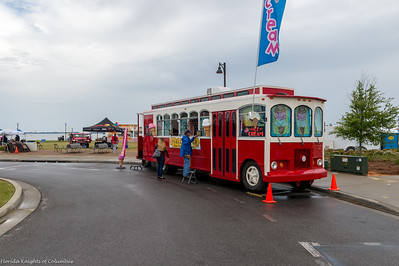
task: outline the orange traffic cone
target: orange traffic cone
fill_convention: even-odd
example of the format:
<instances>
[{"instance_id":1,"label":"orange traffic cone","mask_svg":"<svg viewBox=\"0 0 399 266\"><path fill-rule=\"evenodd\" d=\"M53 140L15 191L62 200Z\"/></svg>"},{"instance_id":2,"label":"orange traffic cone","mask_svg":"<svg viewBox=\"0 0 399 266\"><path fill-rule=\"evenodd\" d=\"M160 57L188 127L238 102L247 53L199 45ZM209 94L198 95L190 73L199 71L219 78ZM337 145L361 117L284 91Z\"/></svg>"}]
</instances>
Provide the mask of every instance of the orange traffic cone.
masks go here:
<instances>
[{"instance_id":1,"label":"orange traffic cone","mask_svg":"<svg viewBox=\"0 0 399 266\"><path fill-rule=\"evenodd\" d=\"M273 200L272 190L271 183L268 184L266 199L264 200L263 201L263 202L268 203L275 203L277 202Z\"/></svg>"},{"instance_id":2,"label":"orange traffic cone","mask_svg":"<svg viewBox=\"0 0 399 266\"><path fill-rule=\"evenodd\" d=\"M335 191L340 191L339 187L338 189L337 186L336 181L335 174L333 174L332 177L331 189L330 187L328 190Z\"/></svg>"},{"instance_id":3,"label":"orange traffic cone","mask_svg":"<svg viewBox=\"0 0 399 266\"><path fill-rule=\"evenodd\" d=\"M19 152L17 146L15 148L15 152L13 153L18 154Z\"/></svg>"}]
</instances>

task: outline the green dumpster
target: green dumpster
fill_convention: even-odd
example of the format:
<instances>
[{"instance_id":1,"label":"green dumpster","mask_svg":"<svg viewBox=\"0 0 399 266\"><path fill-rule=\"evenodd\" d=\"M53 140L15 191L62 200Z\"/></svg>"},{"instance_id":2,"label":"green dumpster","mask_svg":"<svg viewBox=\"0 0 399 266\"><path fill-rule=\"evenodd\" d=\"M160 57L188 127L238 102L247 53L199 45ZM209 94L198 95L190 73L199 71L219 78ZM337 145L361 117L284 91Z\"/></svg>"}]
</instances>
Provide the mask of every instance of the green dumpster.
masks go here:
<instances>
[{"instance_id":1,"label":"green dumpster","mask_svg":"<svg viewBox=\"0 0 399 266\"><path fill-rule=\"evenodd\" d=\"M338 155L331 155L330 157L331 171L345 172L366 175L368 174L368 157L364 156L360 156Z\"/></svg>"},{"instance_id":2,"label":"green dumpster","mask_svg":"<svg viewBox=\"0 0 399 266\"><path fill-rule=\"evenodd\" d=\"M329 166L329 161L328 160L324 160L324 166L325 170L328 170Z\"/></svg>"}]
</instances>

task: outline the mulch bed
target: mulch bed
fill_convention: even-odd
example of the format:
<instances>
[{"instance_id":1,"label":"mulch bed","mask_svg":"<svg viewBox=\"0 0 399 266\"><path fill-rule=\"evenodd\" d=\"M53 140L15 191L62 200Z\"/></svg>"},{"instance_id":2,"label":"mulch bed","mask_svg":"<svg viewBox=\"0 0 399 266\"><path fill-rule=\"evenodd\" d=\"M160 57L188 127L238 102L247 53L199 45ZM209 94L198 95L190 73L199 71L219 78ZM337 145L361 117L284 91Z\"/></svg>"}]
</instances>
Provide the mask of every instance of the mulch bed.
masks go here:
<instances>
[{"instance_id":1,"label":"mulch bed","mask_svg":"<svg viewBox=\"0 0 399 266\"><path fill-rule=\"evenodd\" d=\"M369 161L368 163L368 167L369 175L399 175L399 164L395 164L394 162L381 160L375 159L377 160Z\"/></svg>"}]
</instances>

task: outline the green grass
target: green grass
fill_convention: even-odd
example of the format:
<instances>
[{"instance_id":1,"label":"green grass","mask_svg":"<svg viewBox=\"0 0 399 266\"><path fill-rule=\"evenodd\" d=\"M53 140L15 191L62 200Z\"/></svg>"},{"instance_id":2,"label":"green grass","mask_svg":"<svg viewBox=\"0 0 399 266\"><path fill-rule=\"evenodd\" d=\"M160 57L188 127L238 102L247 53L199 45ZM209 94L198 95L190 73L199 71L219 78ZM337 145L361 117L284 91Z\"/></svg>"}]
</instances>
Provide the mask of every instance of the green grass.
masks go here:
<instances>
[{"instance_id":1,"label":"green grass","mask_svg":"<svg viewBox=\"0 0 399 266\"><path fill-rule=\"evenodd\" d=\"M13 185L8 182L1 180L0 181L0 207L1 207L10 200L14 193L15 189Z\"/></svg>"},{"instance_id":2,"label":"green grass","mask_svg":"<svg viewBox=\"0 0 399 266\"><path fill-rule=\"evenodd\" d=\"M391 149L387 150L363 150L362 152L362 156L364 156L368 157L368 161L376 161L374 160L383 161L391 161L397 164L399 163L399 149ZM329 160L330 156L330 155L334 154L345 155L351 155L358 156L358 151L350 151L346 152L342 149L338 149L334 150L330 149L331 150L325 150L325 158Z\"/></svg>"}]
</instances>

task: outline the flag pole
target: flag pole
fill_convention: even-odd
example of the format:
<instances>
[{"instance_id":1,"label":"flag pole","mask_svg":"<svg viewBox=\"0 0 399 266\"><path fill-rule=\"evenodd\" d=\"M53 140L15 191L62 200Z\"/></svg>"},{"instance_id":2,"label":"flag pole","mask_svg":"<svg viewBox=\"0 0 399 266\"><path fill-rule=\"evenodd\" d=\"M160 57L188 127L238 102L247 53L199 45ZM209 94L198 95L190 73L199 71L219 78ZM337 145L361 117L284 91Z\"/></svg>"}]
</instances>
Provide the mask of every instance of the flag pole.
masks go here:
<instances>
[{"instance_id":1,"label":"flag pole","mask_svg":"<svg viewBox=\"0 0 399 266\"><path fill-rule=\"evenodd\" d=\"M259 25L259 32L258 37L256 58L255 71L254 80L253 91L252 108L252 112L254 112L255 93L255 88L257 80L257 74L259 59L260 43L262 24L263 19L263 15L264 1L266 0L261 0L262 4L261 9L261 13Z\"/></svg>"}]
</instances>

